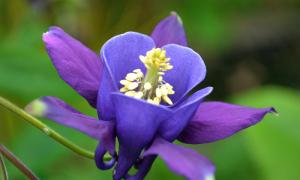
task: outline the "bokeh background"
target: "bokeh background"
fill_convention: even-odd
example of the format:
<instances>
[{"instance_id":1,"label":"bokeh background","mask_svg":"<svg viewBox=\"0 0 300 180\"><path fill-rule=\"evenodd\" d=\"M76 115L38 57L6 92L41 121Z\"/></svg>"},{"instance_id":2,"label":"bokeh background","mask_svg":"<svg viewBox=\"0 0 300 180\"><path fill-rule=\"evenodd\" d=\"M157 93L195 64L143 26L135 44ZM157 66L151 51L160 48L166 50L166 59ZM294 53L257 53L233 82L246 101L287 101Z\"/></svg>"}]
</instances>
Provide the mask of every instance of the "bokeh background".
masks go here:
<instances>
[{"instance_id":1,"label":"bokeh background","mask_svg":"<svg viewBox=\"0 0 300 180\"><path fill-rule=\"evenodd\" d=\"M150 34L155 25L172 11L176 11L182 18L189 42L189 46L199 52L206 62L208 71L206 80L198 88L210 85L214 87L214 91L207 100L217 100L257 107L275 106L280 116L269 115L259 124L222 141L192 147L210 158L217 167L216 180L238 179L249 180L265 180L300 179L300 69L300 1L286 0L234 0L228 1L206 0L192 0L188 1L174 0L149 0L141 1L135 0L121 1L105 0L0 0L0 95L23 107L32 100L42 95L50 95L59 97L83 112L95 116L95 111L77 94L59 78L46 53L41 37L50 25L58 25L97 52L105 41L114 35L129 31L135 31ZM31 168L42 179L110 179L112 171L97 171L93 161L79 156L55 142L21 119L1 107L0 112L0 141L9 148ZM55 124L46 120L42 120L56 130L78 144L91 150L97 145L95 141L73 130ZM161 159L157 160L146 179L184 179L171 173ZM26 179L23 175L6 160L11 179Z\"/></svg>"}]
</instances>

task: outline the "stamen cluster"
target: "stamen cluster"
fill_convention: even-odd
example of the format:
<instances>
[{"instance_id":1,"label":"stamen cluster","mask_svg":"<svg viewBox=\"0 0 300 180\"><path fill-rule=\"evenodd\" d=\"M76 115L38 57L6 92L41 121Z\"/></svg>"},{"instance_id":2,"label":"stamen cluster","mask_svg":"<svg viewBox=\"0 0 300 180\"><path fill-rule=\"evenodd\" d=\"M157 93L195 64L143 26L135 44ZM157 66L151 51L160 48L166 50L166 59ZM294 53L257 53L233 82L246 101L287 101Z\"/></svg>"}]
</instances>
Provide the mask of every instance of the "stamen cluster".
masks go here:
<instances>
[{"instance_id":1,"label":"stamen cluster","mask_svg":"<svg viewBox=\"0 0 300 180\"><path fill-rule=\"evenodd\" d=\"M172 69L174 67L170 63L170 58L166 57L166 51L162 49L158 48L154 48L146 53L146 57L141 55L139 57L141 61L145 66L147 70L146 77L140 69L136 69L126 75L125 79L121 80L120 83L124 86L119 90L126 95L141 99L146 99L148 102L159 105L162 101L170 105L173 104L172 100L167 96L175 93L172 86L170 84L163 80L163 76L165 72Z\"/></svg>"},{"instance_id":2,"label":"stamen cluster","mask_svg":"<svg viewBox=\"0 0 300 180\"><path fill-rule=\"evenodd\" d=\"M164 75L164 73L162 72L170 70L174 67L168 62L170 62L170 58L167 58L166 55L166 51L160 48L154 48L146 53L146 56L142 56L142 55L139 56L140 60L144 63L145 67L149 70L154 69L158 69L160 75Z\"/></svg>"}]
</instances>

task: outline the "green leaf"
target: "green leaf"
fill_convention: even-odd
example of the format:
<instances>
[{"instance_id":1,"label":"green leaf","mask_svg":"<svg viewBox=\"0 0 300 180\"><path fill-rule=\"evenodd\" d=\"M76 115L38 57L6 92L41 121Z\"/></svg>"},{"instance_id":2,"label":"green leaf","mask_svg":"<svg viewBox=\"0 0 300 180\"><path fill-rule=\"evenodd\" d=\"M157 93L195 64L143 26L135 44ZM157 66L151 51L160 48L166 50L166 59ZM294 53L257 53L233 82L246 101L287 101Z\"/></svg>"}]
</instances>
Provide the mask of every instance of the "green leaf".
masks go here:
<instances>
[{"instance_id":1,"label":"green leaf","mask_svg":"<svg viewBox=\"0 0 300 180\"><path fill-rule=\"evenodd\" d=\"M254 90L234 98L233 100L235 103L257 107L264 107L271 106L275 107L279 114L279 116L269 115L260 123L257 125L248 129L245 134L247 139L245 142L248 146L249 153L255 161L260 173L261 177L260 179L267 180L298 179L300 178L300 174L299 170L300 164L300 130L299 132L300 123L299 119L300 113L300 96L299 92L293 90L280 87L265 87L265 88Z\"/></svg>"}]
</instances>

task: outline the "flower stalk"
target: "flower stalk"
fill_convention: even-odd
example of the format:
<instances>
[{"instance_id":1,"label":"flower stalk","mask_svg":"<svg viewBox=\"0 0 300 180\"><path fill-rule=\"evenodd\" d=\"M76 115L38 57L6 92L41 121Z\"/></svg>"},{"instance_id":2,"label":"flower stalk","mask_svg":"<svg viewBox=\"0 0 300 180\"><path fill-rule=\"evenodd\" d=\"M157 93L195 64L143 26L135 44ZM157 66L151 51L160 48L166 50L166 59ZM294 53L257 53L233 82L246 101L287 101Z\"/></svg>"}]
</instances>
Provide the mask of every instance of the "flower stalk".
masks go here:
<instances>
[{"instance_id":1,"label":"flower stalk","mask_svg":"<svg viewBox=\"0 0 300 180\"><path fill-rule=\"evenodd\" d=\"M83 148L75 144L69 140L64 137L60 134L43 123L23 110L4 98L0 96L0 105L9 110L23 119L40 130L45 134L53 139L71 150L76 153L82 156L90 159L94 159L94 153ZM110 157L104 157L105 160L110 160Z\"/></svg>"},{"instance_id":2,"label":"flower stalk","mask_svg":"<svg viewBox=\"0 0 300 180\"><path fill-rule=\"evenodd\" d=\"M1 172L1 178L4 180L8 180L9 179L7 171L4 160L1 152L0 156L0 160Z\"/></svg>"},{"instance_id":3,"label":"flower stalk","mask_svg":"<svg viewBox=\"0 0 300 180\"><path fill-rule=\"evenodd\" d=\"M37 180L39 179L25 164L21 161L11 152L1 144L0 146L0 150L1 154L2 154L12 163L23 173L31 180ZM4 161L2 161L3 165L2 167L4 171L4 174L6 174L4 180L8 179L8 177L6 169L4 163Z\"/></svg>"}]
</instances>

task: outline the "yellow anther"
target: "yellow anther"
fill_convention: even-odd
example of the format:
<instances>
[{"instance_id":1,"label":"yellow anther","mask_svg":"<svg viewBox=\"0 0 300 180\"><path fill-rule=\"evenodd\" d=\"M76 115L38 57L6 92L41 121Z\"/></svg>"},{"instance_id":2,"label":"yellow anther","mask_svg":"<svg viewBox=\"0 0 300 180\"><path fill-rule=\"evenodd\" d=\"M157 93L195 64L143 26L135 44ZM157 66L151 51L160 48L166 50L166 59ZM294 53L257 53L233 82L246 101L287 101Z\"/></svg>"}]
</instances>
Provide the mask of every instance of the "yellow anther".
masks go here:
<instances>
[{"instance_id":1,"label":"yellow anther","mask_svg":"<svg viewBox=\"0 0 300 180\"><path fill-rule=\"evenodd\" d=\"M162 87L160 89L161 94L164 96L168 94L168 91L166 86L164 85L162 85Z\"/></svg>"},{"instance_id":2,"label":"yellow anther","mask_svg":"<svg viewBox=\"0 0 300 180\"><path fill-rule=\"evenodd\" d=\"M161 97L162 95L161 89L160 88L156 88L155 94L156 92L156 97Z\"/></svg>"},{"instance_id":3,"label":"yellow anther","mask_svg":"<svg viewBox=\"0 0 300 180\"><path fill-rule=\"evenodd\" d=\"M153 100L151 99L147 99L147 102L152 103L153 103Z\"/></svg>"},{"instance_id":4,"label":"yellow anther","mask_svg":"<svg viewBox=\"0 0 300 180\"><path fill-rule=\"evenodd\" d=\"M175 91L172 89L168 89L168 94L170 95L175 94Z\"/></svg>"},{"instance_id":5,"label":"yellow anther","mask_svg":"<svg viewBox=\"0 0 300 180\"><path fill-rule=\"evenodd\" d=\"M156 96L153 100L154 104L160 104L161 98L157 97Z\"/></svg>"},{"instance_id":6,"label":"yellow anther","mask_svg":"<svg viewBox=\"0 0 300 180\"><path fill-rule=\"evenodd\" d=\"M164 49L156 48L151 50L146 53L146 56L139 56L140 60L144 63L147 69L152 68L159 69L163 71L166 71L172 69L172 66L169 64L170 58L167 58L166 56L166 52Z\"/></svg>"},{"instance_id":7,"label":"yellow anther","mask_svg":"<svg viewBox=\"0 0 300 180\"><path fill-rule=\"evenodd\" d=\"M122 80L121 79L120 84L125 85L126 85L130 83L131 82L126 80Z\"/></svg>"},{"instance_id":8,"label":"yellow anther","mask_svg":"<svg viewBox=\"0 0 300 180\"><path fill-rule=\"evenodd\" d=\"M129 90L125 87L122 87L120 90L120 92L125 92Z\"/></svg>"},{"instance_id":9,"label":"yellow anther","mask_svg":"<svg viewBox=\"0 0 300 180\"><path fill-rule=\"evenodd\" d=\"M147 100L149 103L159 105L159 102L157 101L152 100L154 99L147 99Z\"/></svg>"},{"instance_id":10,"label":"yellow anther","mask_svg":"<svg viewBox=\"0 0 300 180\"><path fill-rule=\"evenodd\" d=\"M165 68L165 70L169 70L173 69L173 66L171 65L166 65Z\"/></svg>"},{"instance_id":11,"label":"yellow anther","mask_svg":"<svg viewBox=\"0 0 300 180\"><path fill-rule=\"evenodd\" d=\"M137 82L132 82L126 85L126 86L129 90L133 90L137 88L139 85Z\"/></svg>"},{"instance_id":12,"label":"yellow anther","mask_svg":"<svg viewBox=\"0 0 300 180\"><path fill-rule=\"evenodd\" d=\"M133 72L137 73L142 72L141 69L134 69Z\"/></svg>"},{"instance_id":13,"label":"yellow anther","mask_svg":"<svg viewBox=\"0 0 300 180\"><path fill-rule=\"evenodd\" d=\"M162 82L163 80L162 76L159 76L158 78L158 82Z\"/></svg>"},{"instance_id":14,"label":"yellow anther","mask_svg":"<svg viewBox=\"0 0 300 180\"><path fill-rule=\"evenodd\" d=\"M125 78L125 79L129 81L133 81L137 79L138 75L137 77L137 74L133 73L128 73Z\"/></svg>"},{"instance_id":15,"label":"yellow anther","mask_svg":"<svg viewBox=\"0 0 300 180\"><path fill-rule=\"evenodd\" d=\"M151 83L147 82L144 84L144 89L146 90L150 90L152 87Z\"/></svg>"},{"instance_id":16,"label":"yellow anther","mask_svg":"<svg viewBox=\"0 0 300 180\"><path fill-rule=\"evenodd\" d=\"M125 95L133 97L136 95L136 91L127 91L125 94Z\"/></svg>"},{"instance_id":17,"label":"yellow anther","mask_svg":"<svg viewBox=\"0 0 300 180\"><path fill-rule=\"evenodd\" d=\"M169 97L165 95L163 96L162 97L162 98L167 104L172 105L173 105L173 103Z\"/></svg>"},{"instance_id":18,"label":"yellow anther","mask_svg":"<svg viewBox=\"0 0 300 180\"><path fill-rule=\"evenodd\" d=\"M141 99L143 96L143 92L140 91L138 92L133 96L136 98Z\"/></svg>"},{"instance_id":19,"label":"yellow anther","mask_svg":"<svg viewBox=\"0 0 300 180\"><path fill-rule=\"evenodd\" d=\"M141 55L140 54L139 58L143 64L144 62L145 64L146 58L146 57Z\"/></svg>"},{"instance_id":20,"label":"yellow anther","mask_svg":"<svg viewBox=\"0 0 300 180\"><path fill-rule=\"evenodd\" d=\"M168 94L173 94L176 92L173 90L173 86L172 86L168 83L166 83L165 85L168 91Z\"/></svg>"},{"instance_id":21,"label":"yellow anther","mask_svg":"<svg viewBox=\"0 0 300 180\"><path fill-rule=\"evenodd\" d=\"M165 86L169 89L173 89L173 85L172 87L169 83L166 83Z\"/></svg>"},{"instance_id":22,"label":"yellow anther","mask_svg":"<svg viewBox=\"0 0 300 180\"><path fill-rule=\"evenodd\" d=\"M163 51L161 52L159 57L162 59L166 57L166 51ZM167 59L169 59L168 57Z\"/></svg>"},{"instance_id":23,"label":"yellow anther","mask_svg":"<svg viewBox=\"0 0 300 180\"><path fill-rule=\"evenodd\" d=\"M141 69L137 69L133 70L134 74L135 72L137 76L137 78L143 78L144 76L143 71L142 73Z\"/></svg>"}]
</instances>

